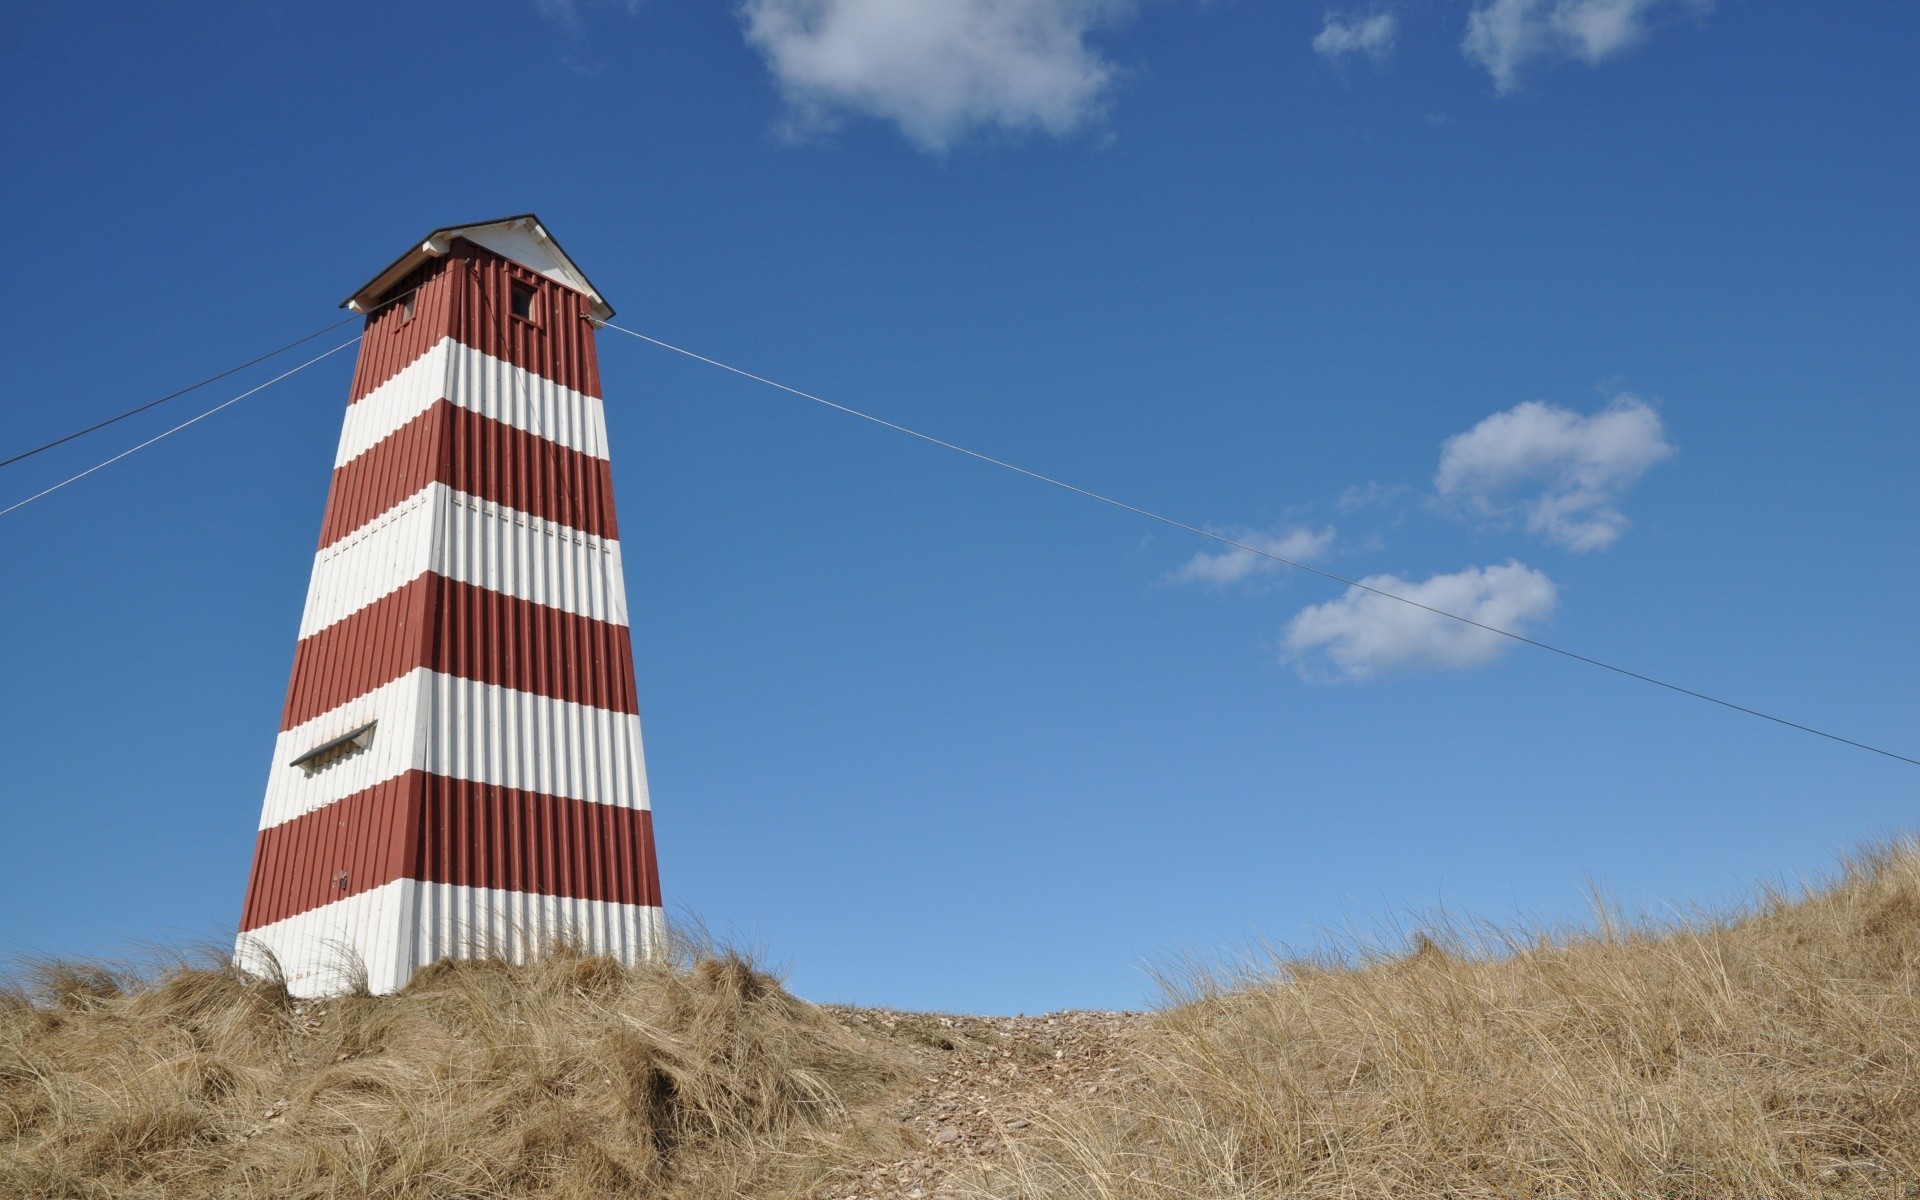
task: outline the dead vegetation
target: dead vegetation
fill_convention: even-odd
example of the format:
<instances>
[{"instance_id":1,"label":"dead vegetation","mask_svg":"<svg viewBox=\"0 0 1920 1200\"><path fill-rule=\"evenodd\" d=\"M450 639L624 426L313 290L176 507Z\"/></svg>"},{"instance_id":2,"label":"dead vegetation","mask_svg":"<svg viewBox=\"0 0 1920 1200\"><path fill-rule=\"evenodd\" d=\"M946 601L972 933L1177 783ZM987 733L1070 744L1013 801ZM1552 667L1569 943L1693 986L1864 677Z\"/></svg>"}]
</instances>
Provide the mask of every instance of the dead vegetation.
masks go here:
<instances>
[{"instance_id":1,"label":"dead vegetation","mask_svg":"<svg viewBox=\"0 0 1920 1200\"><path fill-rule=\"evenodd\" d=\"M1129 1087L1110 1100L1057 1108L1046 1131L1017 1148L1007 1196L1117 1200L1230 1197L1740 1198L1920 1196L1920 849L1911 843L1857 859L1832 887L1795 897L1775 892L1735 919L1695 918L1660 930L1603 917L1597 933L1523 938L1462 929L1416 938L1411 953L1354 964L1270 961L1252 978L1202 978L1138 1039Z\"/></svg>"},{"instance_id":2,"label":"dead vegetation","mask_svg":"<svg viewBox=\"0 0 1920 1200\"><path fill-rule=\"evenodd\" d=\"M1419 934L1406 952L1202 973L1161 1013L975 1018L808 1006L737 956L707 951L639 970L564 952L525 968L486 962L439 965L397 996L291 1002L280 987L214 964L133 975L99 967L41 964L0 997L0 1195L11 1197L851 1197L1154 1200L1243 1197L1583 1197L1656 1198L1920 1197L1920 848L1911 843L1856 860L1833 885L1801 895L1769 894L1740 915L1651 926L1603 918L1597 931L1554 937L1456 929Z\"/></svg>"},{"instance_id":3,"label":"dead vegetation","mask_svg":"<svg viewBox=\"0 0 1920 1200\"><path fill-rule=\"evenodd\" d=\"M180 967L143 981L98 968L43 965L0 1008L0 1195L26 1197L693 1197L806 1195L844 1163L898 1154L901 1136L871 1114L908 1084L908 1060L881 1041L857 1036L734 955L709 955L633 971L603 959L560 953L527 968L492 962L445 963L424 972L398 997L351 996L320 1003L290 1001L282 988L223 967Z\"/></svg>"}]
</instances>

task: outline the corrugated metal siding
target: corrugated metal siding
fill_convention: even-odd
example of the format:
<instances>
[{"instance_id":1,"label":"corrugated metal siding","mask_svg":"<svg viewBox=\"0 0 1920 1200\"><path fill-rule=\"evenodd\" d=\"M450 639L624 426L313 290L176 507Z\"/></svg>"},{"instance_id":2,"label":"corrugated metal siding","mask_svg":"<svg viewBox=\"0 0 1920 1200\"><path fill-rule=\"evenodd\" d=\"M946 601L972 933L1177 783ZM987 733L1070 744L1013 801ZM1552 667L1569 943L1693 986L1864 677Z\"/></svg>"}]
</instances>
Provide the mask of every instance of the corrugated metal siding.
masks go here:
<instances>
[{"instance_id":1,"label":"corrugated metal siding","mask_svg":"<svg viewBox=\"0 0 1920 1200\"><path fill-rule=\"evenodd\" d=\"M412 878L474 887L635 904L659 905L661 901L654 859L650 811L609 806L434 777L426 779L418 856L407 871Z\"/></svg>"},{"instance_id":2,"label":"corrugated metal siding","mask_svg":"<svg viewBox=\"0 0 1920 1200\"><path fill-rule=\"evenodd\" d=\"M428 572L299 643L282 728L293 728L422 666L453 676L621 713L637 712L628 629L537 604Z\"/></svg>"},{"instance_id":3,"label":"corrugated metal siding","mask_svg":"<svg viewBox=\"0 0 1920 1200\"><path fill-rule=\"evenodd\" d=\"M660 908L404 880L249 931L240 938L236 959L244 967L262 969L264 952L274 953L285 967L290 991L299 998L336 994L350 985L353 961L363 961L367 983L377 994L399 991L417 969L444 958L498 957L518 963L540 948L563 940L585 951L635 963L649 956L664 939L664 922Z\"/></svg>"},{"instance_id":4,"label":"corrugated metal siding","mask_svg":"<svg viewBox=\"0 0 1920 1200\"><path fill-rule=\"evenodd\" d=\"M441 625L433 640L434 657L430 665L438 672L617 713L638 713L631 644L628 628L533 604L490 590L429 575L438 587L437 609Z\"/></svg>"},{"instance_id":5,"label":"corrugated metal siding","mask_svg":"<svg viewBox=\"0 0 1920 1200\"><path fill-rule=\"evenodd\" d=\"M603 458L608 457L602 402L447 338L435 343L425 356L406 367L363 400L347 409L334 463L338 467L363 454L438 401L444 400L580 452Z\"/></svg>"},{"instance_id":6,"label":"corrugated metal siding","mask_svg":"<svg viewBox=\"0 0 1920 1200\"><path fill-rule=\"evenodd\" d=\"M432 673L422 668L294 729L282 731L276 739L262 811L261 828L269 827L332 803L410 770L426 768L429 748L427 734L432 725ZM290 765L294 758L322 743L371 722L378 721L367 747L311 772Z\"/></svg>"},{"instance_id":7,"label":"corrugated metal siding","mask_svg":"<svg viewBox=\"0 0 1920 1200\"><path fill-rule=\"evenodd\" d=\"M429 571L549 607L620 625L629 623L621 586L620 543L597 538L432 484L345 540L324 548L316 556L300 632L304 639Z\"/></svg>"},{"instance_id":8,"label":"corrugated metal siding","mask_svg":"<svg viewBox=\"0 0 1920 1200\"><path fill-rule=\"evenodd\" d=\"M318 544L323 550L381 517L434 481L442 472L440 422L435 418L449 406L441 402L431 405L397 431L333 471Z\"/></svg>"},{"instance_id":9,"label":"corrugated metal siding","mask_svg":"<svg viewBox=\"0 0 1920 1200\"><path fill-rule=\"evenodd\" d=\"M373 991L388 994L402 987L415 968L413 948L421 942L416 930L420 912L418 883L400 879L383 886L241 934L237 941L235 961L245 970L264 971L268 954L278 960L290 992L299 998L337 994L352 985L356 965L363 967L366 981Z\"/></svg>"},{"instance_id":10,"label":"corrugated metal siding","mask_svg":"<svg viewBox=\"0 0 1920 1200\"><path fill-rule=\"evenodd\" d=\"M643 955L657 933L660 900L594 346L583 297L470 243L456 242L450 255L420 267L415 317L393 307L371 317L353 389L268 788L244 920L308 987L323 990L341 978L325 944L338 939L363 956L375 989L391 990L433 958L474 950L462 937L534 943L572 936L625 956ZM300 754L373 721L369 744L310 773L288 765ZM510 316L505 289L515 279L536 289L537 322Z\"/></svg>"},{"instance_id":11,"label":"corrugated metal siding","mask_svg":"<svg viewBox=\"0 0 1920 1200\"><path fill-rule=\"evenodd\" d=\"M597 397L601 394L591 324L584 319L592 304L585 296L465 239L455 239L448 255L417 268L394 292L418 286L415 316L408 320L403 305L394 304L369 317L351 391L351 401L356 403L427 351L440 337L450 336L469 347L514 364L572 390ZM507 300L510 281L535 289L537 319L529 322L512 316Z\"/></svg>"},{"instance_id":12,"label":"corrugated metal siding","mask_svg":"<svg viewBox=\"0 0 1920 1200\"><path fill-rule=\"evenodd\" d=\"M407 874L410 832L419 824L424 775L410 771L299 818L261 831L256 837L255 879L244 904L240 930L250 931L302 912L375 889Z\"/></svg>"},{"instance_id":13,"label":"corrugated metal siding","mask_svg":"<svg viewBox=\"0 0 1920 1200\"><path fill-rule=\"evenodd\" d=\"M464 268L459 275L465 289L460 323L450 331L457 340L490 356L510 362L575 391L598 398L601 394L593 327L585 318L592 304L585 296L471 242L457 239L449 257L459 260ZM531 322L514 317L502 299L507 296L510 282L532 287L536 293L536 320Z\"/></svg>"},{"instance_id":14,"label":"corrugated metal siding","mask_svg":"<svg viewBox=\"0 0 1920 1200\"><path fill-rule=\"evenodd\" d=\"M430 485L356 532L352 537L322 548L315 557L298 637L304 639L339 621L439 565L440 520L446 501L444 485Z\"/></svg>"},{"instance_id":15,"label":"corrugated metal siding","mask_svg":"<svg viewBox=\"0 0 1920 1200\"><path fill-rule=\"evenodd\" d=\"M626 962L641 961L664 942L664 920L660 907L617 904L578 898L546 896L535 893L460 887L456 885L416 883L417 905L412 948L413 960L419 967L443 958L470 958L489 951L512 962L524 961L532 951L562 940L589 953L607 955Z\"/></svg>"},{"instance_id":16,"label":"corrugated metal siding","mask_svg":"<svg viewBox=\"0 0 1920 1200\"><path fill-rule=\"evenodd\" d=\"M415 288L415 312L410 318L403 303L390 304L367 316L348 400L356 403L423 356L439 340L452 335L458 321L456 306L464 297L451 259L444 257L427 262L403 279L394 292L395 296Z\"/></svg>"},{"instance_id":17,"label":"corrugated metal siding","mask_svg":"<svg viewBox=\"0 0 1920 1200\"><path fill-rule=\"evenodd\" d=\"M432 713L426 768L435 774L625 807L648 807L638 715L617 713L429 672Z\"/></svg>"},{"instance_id":18,"label":"corrugated metal siding","mask_svg":"<svg viewBox=\"0 0 1920 1200\"><path fill-rule=\"evenodd\" d=\"M620 542L583 533L458 493L450 495L435 560L436 569L452 578L484 584L509 595L620 626L630 624L624 594Z\"/></svg>"},{"instance_id":19,"label":"corrugated metal siding","mask_svg":"<svg viewBox=\"0 0 1920 1200\"><path fill-rule=\"evenodd\" d=\"M240 928L247 931L371 890L400 878L631 904L659 905L650 813L431 776L414 771L258 834L256 861L262 865L263 886L248 896Z\"/></svg>"},{"instance_id":20,"label":"corrugated metal siding","mask_svg":"<svg viewBox=\"0 0 1920 1200\"><path fill-rule=\"evenodd\" d=\"M609 457L603 403L596 392L585 392L545 378L519 366L452 341L447 355L444 396L467 408L581 452L603 458Z\"/></svg>"},{"instance_id":21,"label":"corrugated metal siding","mask_svg":"<svg viewBox=\"0 0 1920 1200\"><path fill-rule=\"evenodd\" d=\"M449 465L444 481L469 494L603 538L618 538L609 461L564 448L551 440L449 405L444 414L443 452Z\"/></svg>"},{"instance_id":22,"label":"corrugated metal siding","mask_svg":"<svg viewBox=\"0 0 1920 1200\"><path fill-rule=\"evenodd\" d=\"M421 668L278 737L261 827L292 819L411 769L517 789L628 807L649 807L638 717L447 676ZM379 723L366 748L310 774L286 764L317 745L376 719Z\"/></svg>"},{"instance_id":23,"label":"corrugated metal siding","mask_svg":"<svg viewBox=\"0 0 1920 1200\"><path fill-rule=\"evenodd\" d=\"M347 536L432 482L443 482L463 492L600 537L617 537L609 461L590 456L444 401L438 401L387 438L334 471L320 542L323 547Z\"/></svg>"},{"instance_id":24,"label":"corrugated metal siding","mask_svg":"<svg viewBox=\"0 0 1920 1200\"><path fill-rule=\"evenodd\" d=\"M402 677L415 667L427 665L433 655L431 640L437 626L430 604L434 593L416 583L399 589L297 644L287 699L283 709L281 729L293 729Z\"/></svg>"}]
</instances>

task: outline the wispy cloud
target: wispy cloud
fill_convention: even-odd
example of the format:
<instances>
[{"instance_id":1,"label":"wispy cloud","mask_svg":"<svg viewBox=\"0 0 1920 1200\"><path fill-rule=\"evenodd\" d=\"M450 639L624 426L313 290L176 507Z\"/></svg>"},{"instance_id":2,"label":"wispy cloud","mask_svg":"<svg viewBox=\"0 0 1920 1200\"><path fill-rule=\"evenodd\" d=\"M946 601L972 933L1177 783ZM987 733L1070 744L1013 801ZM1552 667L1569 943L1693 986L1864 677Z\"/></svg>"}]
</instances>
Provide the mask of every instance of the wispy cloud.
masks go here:
<instances>
[{"instance_id":1,"label":"wispy cloud","mask_svg":"<svg viewBox=\"0 0 1920 1200\"><path fill-rule=\"evenodd\" d=\"M1655 21L1670 11L1703 16L1712 9L1712 0L1481 0L1469 14L1467 30L1461 46L1466 57L1488 69L1498 93L1509 93L1518 86L1521 69L1530 61L1543 58L1573 58L1593 66L1636 45L1646 37Z\"/></svg>"},{"instance_id":2,"label":"wispy cloud","mask_svg":"<svg viewBox=\"0 0 1920 1200\"><path fill-rule=\"evenodd\" d=\"M1286 627L1284 660L1293 663L1306 678L1327 675L1360 682L1396 669L1472 667L1493 660L1513 644L1511 639L1355 586L1337 599L1301 610ZM1557 601L1556 587L1545 574L1512 560L1504 565L1475 567L1414 582L1387 573L1361 579L1365 585L1508 632L1520 633L1552 613Z\"/></svg>"},{"instance_id":3,"label":"wispy cloud","mask_svg":"<svg viewBox=\"0 0 1920 1200\"><path fill-rule=\"evenodd\" d=\"M1131 16L1136 0L746 0L740 9L748 42L764 56L787 104L786 131L796 136L831 128L848 113L892 121L914 145L942 153L971 132L988 129L1066 136L1097 122L1104 113L1118 71L1088 42L1089 34Z\"/></svg>"},{"instance_id":4,"label":"wispy cloud","mask_svg":"<svg viewBox=\"0 0 1920 1200\"><path fill-rule=\"evenodd\" d=\"M1491 416L1444 442L1434 484L1440 498L1483 516L1503 516L1518 511L1531 532L1572 550L1585 552L1610 546L1630 524L1616 506L1620 496L1652 466L1674 453L1660 417L1645 401L1623 394L1591 416L1532 400Z\"/></svg>"},{"instance_id":5,"label":"wispy cloud","mask_svg":"<svg viewBox=\"0 0 1920 1200\"><path fill-rule=\"evenodd\" d=\"M1341 492L1335 503L1341 512L1348 513L1368 509L1393 507L1409 494L1411 490L1407 485L1398 483L1386 484L1376 481L1371 481L1365 485L1348 487Z\"/></svg>"},{"instance_id":6,"label":"wispy cloud","mask_svg":"<svg viewBox=\"0 0 1920 1200\"><path fill-rule=\"evenodd\" d=\"M1312 46L1316 53L1333 62L1347 55L1363 54L1379 62L1391 54L1395 45L1398 29L1398 17L1391 11L1354 12L1342 13L1331 10L1325 13L1322 28L1313 41Z\"/></svg>"},{"instance_id":7,"label":"wispy cloud","mask_svg":"<svg viewBox=\"0 0 1920 1200\"><path fill-rule=\"evenodd\" d=\"M639 12L644 0L532 0L534 10L541 17L552 23L560 32L562 45L556 51L557 58L568 69L579 75L590 76L601 74L604 65L597 55L588 31L587 12L596 9L620 9L630 16Z\"/></svg>"},{"instance_id":8,"label":"wispy cloud","mask_svg":"<svg viewBox=\"0 0 1920 1200\"><path fill-rule=\"evenodd\" d=\"M553 21L570 32L578 31L582 23L582 9L588 7L619 7L631 14L639 10L642 0L533 0L534 9L540 16Z\"/></svg>"},{"instance_id":9,"label":"wispy cloud","mask_svg":"<svg viewBox=\"0 0 1920 1200\"><path fill-rule=\"evenodd\" d=\"M1219 553L1200 552L1167 576L1170 582L1196 582L1222 586L1281 569L1283 564L1252 550L1231 547ZM1330 527L1315 531L1301 526L1281 532L1238 532L1227 535L1249 547L1296 562L1305 562L1324 557L1336 539L1335 530Z\"/></svg>"}]
</instances>

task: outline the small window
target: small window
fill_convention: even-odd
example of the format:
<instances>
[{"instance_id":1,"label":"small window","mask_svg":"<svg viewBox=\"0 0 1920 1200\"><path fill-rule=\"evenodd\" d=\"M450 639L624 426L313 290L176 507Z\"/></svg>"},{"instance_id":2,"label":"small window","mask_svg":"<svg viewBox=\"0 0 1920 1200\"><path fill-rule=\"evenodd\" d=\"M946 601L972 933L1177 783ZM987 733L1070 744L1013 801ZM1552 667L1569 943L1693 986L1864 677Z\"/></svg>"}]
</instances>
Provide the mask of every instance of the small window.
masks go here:
<instances>
[{"instance_id":1,"label":"small window","mask_svg":"<svg viewBox=\"0 0 1920 1200\"><path fill-rule=\"evenodd\" d=\"M416 313L418 290L417 288L408 292L401 304L402 315L401 322L405 323L412 320Z\"/></svg>"},{"instance_id":2,"label":"small window","mask_svg":"<svg viewBox=\"0 0 1920 1200\"><path fill-rule=\"evenodd\" d=\"M516 282L510 285L510 310L513 316L530 322L535 321L534 307L535 301L535 289L529 285Z\"/></svg>"}]
</instances>

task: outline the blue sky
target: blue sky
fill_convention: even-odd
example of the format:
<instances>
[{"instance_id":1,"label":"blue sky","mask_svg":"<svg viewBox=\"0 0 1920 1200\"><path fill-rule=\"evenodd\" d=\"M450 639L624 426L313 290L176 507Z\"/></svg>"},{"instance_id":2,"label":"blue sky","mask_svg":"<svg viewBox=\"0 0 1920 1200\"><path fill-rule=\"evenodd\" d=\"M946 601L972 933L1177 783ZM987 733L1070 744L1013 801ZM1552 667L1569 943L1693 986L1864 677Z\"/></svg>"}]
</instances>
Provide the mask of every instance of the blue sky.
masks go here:
<instances>
[{"instance_id":1,"label":"blue sky","mask_svg":"<svg viewBox=\"0 0 1920 1200\"><path fill-rule=\"evenodd\" d=\"M14 10L0 41L8 298L1 458L333 321L339 300L430 227L535 209L636 329L1182 520L1274 544L1603 659L1914 756L1920 749L1916 448L1920 448L1920 135L1914 6L1607 0L1408 0L1347 8L1225 0L754 0L745 6L545 2L430 6L271 4ZM1139 1004L1153 995L1145 966L1267 938L1294 944L1438 904L1498 919L1577 920L1589 882L1653 913L1828 869L1848 846L1914 824L1920 771L1520 647L1494 647L1349 597L1338 584L1207 556L1221 548L925 446L610 333L600 343L664 885L671 905L764 950L807 998L997 1012ZM236 920L351 364L344 353L0 521L0 946L59 955L229 935ZM0 508L270 376L265 367L0 472Z\"/></svg>"}]
</instances>

